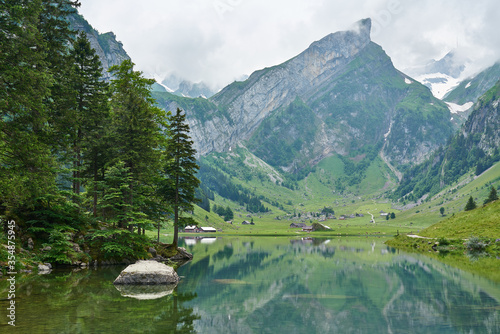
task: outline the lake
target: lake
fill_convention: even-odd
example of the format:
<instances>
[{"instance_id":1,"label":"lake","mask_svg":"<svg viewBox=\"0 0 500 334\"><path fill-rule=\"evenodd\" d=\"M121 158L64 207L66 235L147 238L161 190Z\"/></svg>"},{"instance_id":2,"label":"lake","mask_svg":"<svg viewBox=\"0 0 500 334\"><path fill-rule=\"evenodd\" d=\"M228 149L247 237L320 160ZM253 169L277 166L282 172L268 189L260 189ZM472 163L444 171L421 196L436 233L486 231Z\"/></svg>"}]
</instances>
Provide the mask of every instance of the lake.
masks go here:
<instances>
[{"instance_id":1,"label":"lake","mask_svg":"<svg viewBox=\"0 0 500 334\"><path fill-rule=\"evenodd\" d=\"M180 268L178 272L182 279L174 291L120 291L111 283L125 266L74 271L58 270L46 275L18 276L16 291L16 328L7 325L6 310L9 304L5 301L7 286L5 279L1 281L0 333L274 333L500 333L500 284L461 271L424 256L400 252L385 246L383 238L297 239L281 237L225 237L221 238L183 238L180 243L194 254L194 260Z\"/></svg>"}]
</instances>

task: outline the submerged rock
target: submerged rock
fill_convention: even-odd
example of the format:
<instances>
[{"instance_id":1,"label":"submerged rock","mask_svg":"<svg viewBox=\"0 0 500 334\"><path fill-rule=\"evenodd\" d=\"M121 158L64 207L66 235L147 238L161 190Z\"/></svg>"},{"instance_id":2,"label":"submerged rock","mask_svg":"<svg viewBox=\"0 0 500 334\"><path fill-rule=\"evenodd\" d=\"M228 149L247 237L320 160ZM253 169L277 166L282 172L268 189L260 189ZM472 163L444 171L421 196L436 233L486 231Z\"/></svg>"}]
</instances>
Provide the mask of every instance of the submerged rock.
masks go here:
<instances>
[{"instance_id":1,"label":"submerged rock","mask_svg":"<svg viewBox=\"0 0 500 334\"><path fill-rule=\"evenodd\" d=\"M189 261L193 259L193 255L186 250L186 249L182 247L179 247L177 248L178 252L175 256L171 257L170 260L176 262L185 262Z\"/></svg>"},{"instance_id":2,"label":"submerged rock","mask_svg":"<svg viewBox=\"0 0 500 334\"><path fill-rule=\"evenodd\" d=\"M158 299L166 296L171 295L177 284L172 284L164 285L166 284L156 285L127 285L119 284L115 285L116 289L120 292L122 296L142 300L149 300Z\"/></svg>"},{"instance_id":3,"label":"submerged rock","mask_svg":"<svg viewBox=\"0 0 500 334\"><path fill-rule=\"evenodd\" d=\"M179 277L173 268L164 264L154 261L141 261L143 260L135 262L137 263L130 265L121 272L114 282L114 284L150 285L163 284L175 284L179 282Z\"/></svg>"}]
</instances>

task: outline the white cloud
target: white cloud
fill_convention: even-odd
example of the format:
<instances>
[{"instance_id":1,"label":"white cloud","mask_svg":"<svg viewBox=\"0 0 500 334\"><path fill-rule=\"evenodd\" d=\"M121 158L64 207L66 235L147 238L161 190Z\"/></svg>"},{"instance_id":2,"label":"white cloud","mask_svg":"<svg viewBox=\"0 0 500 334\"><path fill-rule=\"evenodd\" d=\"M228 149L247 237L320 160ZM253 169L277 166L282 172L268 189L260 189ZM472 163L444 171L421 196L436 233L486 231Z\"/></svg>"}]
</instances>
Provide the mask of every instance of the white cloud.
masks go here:
<instances>
[{"instance_id":1,"label":"white cloud","mask_svg":"<svg viewBox=\"0 0 500 334\"><path fill-rule=\"evenodd\" d=\"M140 2L133 0L83 0L80 11L91 24L101 32L114 31L139 69L147 73L173 73L192 81L204 81L215 86L225 85L243 74L249 74L255 70L280 63L298 54L313 42L332 32L348 29L353 23L363 18L371 17L373 21L373 40L384 48L396 66L402 70L432 58L439 58L458 45L461 52L478 67L483 67L500 58L500 7L495 0L466 1L428 0L411 1L397 0L310 1L304 0L167 0L148 0Z\"/></svg>"}]
</instances>

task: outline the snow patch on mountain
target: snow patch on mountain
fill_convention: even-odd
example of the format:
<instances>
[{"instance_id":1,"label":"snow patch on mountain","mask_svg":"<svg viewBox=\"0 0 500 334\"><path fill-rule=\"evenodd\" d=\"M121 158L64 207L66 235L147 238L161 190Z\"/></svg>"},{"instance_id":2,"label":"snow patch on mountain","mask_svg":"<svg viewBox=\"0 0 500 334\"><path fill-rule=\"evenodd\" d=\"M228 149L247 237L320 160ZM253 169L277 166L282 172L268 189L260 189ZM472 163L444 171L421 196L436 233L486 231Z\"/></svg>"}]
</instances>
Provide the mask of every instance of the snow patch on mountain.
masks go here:
<instances>
[{"instance_id":1,"label":"snow patch on mountain","mask_svg":"<svg viewBox=\"0 0 500 334\"><path fill-rule=\"evenodd\" d=\"M452 114L457 114L459 113L468 111L473 105L473 102L468 102L462 105L454 104L456 103L445 102L448 106L449 109Z\"/></svg>"},{"instance_id":2,"label":"snow patch on mountain","mask_svg":"<svg viewBox=\"0 0 500 334\"><path fill-rule=\"evenodd\" d=\"M418 81L429 88L430 88L433 94L436 98L441 99L448 93L461 83L461 78L455 78L443 73L433 73L431 74L425 74L418 77L415 79Z\"/></svg>"}]
</instances>

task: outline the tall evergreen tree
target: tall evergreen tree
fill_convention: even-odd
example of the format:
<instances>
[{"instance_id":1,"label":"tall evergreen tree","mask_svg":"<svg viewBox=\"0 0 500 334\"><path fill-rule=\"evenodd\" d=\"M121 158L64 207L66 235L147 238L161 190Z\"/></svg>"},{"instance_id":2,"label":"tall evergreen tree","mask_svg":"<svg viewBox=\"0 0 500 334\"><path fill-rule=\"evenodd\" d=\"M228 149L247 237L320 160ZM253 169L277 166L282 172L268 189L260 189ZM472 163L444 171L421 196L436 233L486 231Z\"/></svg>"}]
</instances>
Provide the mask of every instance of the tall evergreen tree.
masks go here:
<instances>
[{"instance_id":1,"label":"tall evergreen tree","mask_svg":"<svg viewBox=\"0 0 500 334\"><path fill-rule=\"evenodd\" d=\"M76 32L71 29L67 18L71 14L76 13L76 8L80 6L79 1L67 0L42 0L41 5L43 9L40 14L37 26L45 41L44 47L38 50L46 55L46 63L47 69L53 79L53 83L49 86L50 94L44 101L48 112L48 121L52 131L46 139L51 144L53 151L59 155L64 150L67 126L67 120L71 115L69 112L73 107L75 100L72 88L72 60L69 53L70 48L75 39Z\"/></svg>"},{"instance_id":2,"label":"tall evergreen tree","mask_svg":"<svg viewBox=\"0 0 500 334\"><path fill-rule=\"evenodd\" d=\"M178 229L193 222L187 218L181 216L183 212L192 211L195 200L195 189L199 186L200 182L195 175L199 169L195 157L196 151L192 148L193 142L189 136L189 126L186 122L186 116L179 107L174 115L169 116L169 135L167 142L164 171L165 178L161 193L171 204L174 212L174 234L172 246L176 248L178 244Z\"/></svg>"},{"instance_id":3,"label":"tall evergreen tree","mask_svg":"<svg viewBox=\"0 0 500 334\"><path fill-rule=\"evenodd\" d=\"M42 184L45 179L40 172L43 167L40 163L47 154L46 149L34 134L35 123L41 123L39 119L33 115L32 110L42 110L43 98L49 93L47 88L51 79L45 71L37 69L44 67L44 54L34 51L40 49L44 43L43 38L37 28L38 18L41 12L40 1L28 1L11 2L2 2L2 10L0 14L0 159L0 201L9 208L25 204L32 190L29 183L36 179L42 192L48 190Z\"/></svg>"},{"instance_id":4,"label":"tall evergreen tree","mask_svg":"<svg viewBox=\"0 0 500 334\"><path fill-rule=\"evenodd\" d=\"M484 201L484 204L487 204L494 201L498 200L498 196L497 191L492 185L488 198Z\"/></svg>"},{"instance_id":5,"label":"tall evergreen tree","mask_svg":"<svg viewBox=\"0 0 500 334\"><path fill-rule=\"evenodd\" d=\"M111 67L110 72L116 77L111 83L112 96L111 101L111 133L109 139L112 145L112 158L111 163L123 161L131 176L128 189L127 200L130 208L139 211L148 209L147 199L154 197L154 186L160 172L161 149L165 144L164 127L165 112L155 106L155 102L151 96L150 87L155 81L143 77L141 72L133 71L134 64L129 60L125 60L120 65ZM119 226L123 227L128 224L130 229L134 228L131 224L133 219L119 222Z\"/></svg>"},{"instance_id":6,"label":"tall evergreen tree","mask_svg":"<svg viewBox=\"0 0 500 334\"><path fill-rule=\"evenodd\" d=\"M94 217L97 216L97 203L98 191L97 186L100 174L104 170L107 149L106 138L106 126L109 122L108 84L102 80L102 68L99 58L91 46L86 34L81 31L74 44L70 54L72 62L71 83L74 99L74 105L70 113L68 110L69 119L65 122L68 126L70 151L73 159L73 192L79 196L83 172L88 179L87 184L92 195L92 210Z\"/></svg>"},{"instance_id":7,"label":"tall evergreen tree","mask_svg":"<svg viewBox=\"0 0 500 334\"><path fill-rule=\"evenodd\" d=\"M68 11L78 3L69 1L21 0L17 1L2 1L2 9L0 13L0 93L0 166L0 198L8 208L23 207L33 208L40 199L58 193L55 184L56 168L54 147L50 129L51 121L50 112L53 99L48 99L55 82L55 73L59 73L58 62L53 61L56 54L63 54L67 48L69 39L59 34L63 29L66 14L58 9L64 4L64 11ZM59 43L52 42L59 39Z\"/></svg>"},{"instance_id":8,"label":"tall evergreen tree","mask_svg":"<svg viewBox=\"0 0 500 334\"><path fill-rule=\"evenodd\" d=\"M471 195L465 207L465 211L468 211L476 209L477 206L472 196Z\"/></svg>"}]
</instances>

